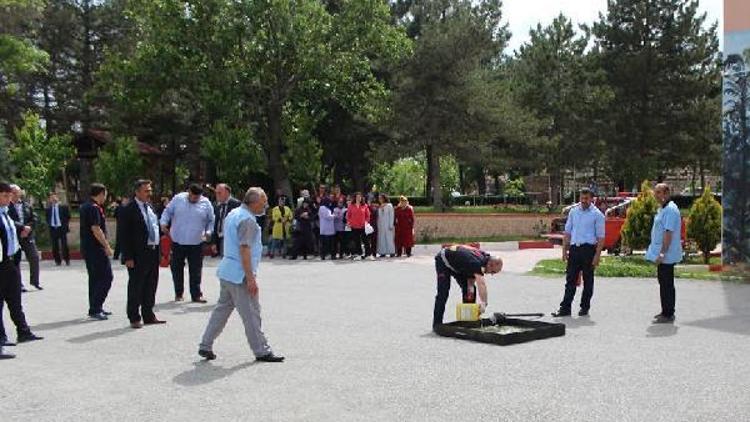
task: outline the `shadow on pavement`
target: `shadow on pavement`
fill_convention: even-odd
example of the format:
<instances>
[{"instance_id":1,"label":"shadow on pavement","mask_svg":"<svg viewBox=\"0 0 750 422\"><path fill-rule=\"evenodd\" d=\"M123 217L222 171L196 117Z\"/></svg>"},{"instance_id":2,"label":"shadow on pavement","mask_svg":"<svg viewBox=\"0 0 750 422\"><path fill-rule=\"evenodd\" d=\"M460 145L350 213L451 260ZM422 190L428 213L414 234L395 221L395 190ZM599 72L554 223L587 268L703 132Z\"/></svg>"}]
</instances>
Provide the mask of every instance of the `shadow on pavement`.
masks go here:
<instances>
[{"instance_id":1,"label":"shadow on pavement","mask_svg":"<svg viewBox=\"0 0 750 422\"><path fill-rule=\"evenodd\" d=\"M676 335L680 327L673 324L653 324L647 328L647 332L646 337L652 338L669 337Z\"/></svg>"},{"instance_id":2,"label":"shadow on pavement","mask_svg":"<svg viewBox=\"0 0 750 422\"><path fill-rule=\"evenodd\" d=\"M193 363L194 368L184 372L174 377L172 382L184 386L196 386L208 384L228 377L234 373L251 366L255 365L254 361L247 362L227 368L215 365L207 361L199 361Z\"/></svg>"},{"instance_id":3,"label":"shadow on pavement","mask_svg":"<svg viewBox=\"0 0 750 422\"><path fill-rule=\"evenodd\" d=\"M76 319L47 323L43 323L35 325L31 327L33 331L42 331L53 330L70 326L72 326L91 323L96 321L88 318L78 318Z\"/></svg>"},{"instance_id":4,"label":"shadow on pavement","mask_svg":"<svg viewBox=\"0 0 750 422\"><path fill-rule=\"evenodd\" d=\"M717 317L694 321L685 324L685 325L725 332L732 334L737 334L750 336L750 285L731 282L722 282L722 286L727 306L728 314Z\"/></svg>"},{"instance_id":5,"label":"shadow on pavement","mask_svg":"<svg viewBox=\"0 0 750 422\"><path fill-rule=\"evenodd\" d=\"M171 301L173 302L167 302L161 303L154 305L154 311L167 310L169 310L177 308L184 306L185 302L177 302Z\"/></svg>"},{"instance_id":6,"label":"shadow on pavement","mask_svg":"<svg viewBox=\"0 0 750 422\"><path fill-rule=\"evenodd\" d=\"M71 338L66 341L77 344L83 344L98 340L115 337L131 332L136 330L129 327L123 327L116 329L94 333L78 337Z\"/></svg>"},{"instance_id":7,"label":"shadow on pavement","mask_svg":"<svg viewBox=\"0 0 750 422\"><path fill-rule=\"evenodd\" d=\"M550 322L558 323L562 323L566 325L566 329L574 329L582 327L586 327L595 326L596 322L589 317L584 317L572 318L566 317L568 318L555 318Z\"/></svg>"}]
</instances>

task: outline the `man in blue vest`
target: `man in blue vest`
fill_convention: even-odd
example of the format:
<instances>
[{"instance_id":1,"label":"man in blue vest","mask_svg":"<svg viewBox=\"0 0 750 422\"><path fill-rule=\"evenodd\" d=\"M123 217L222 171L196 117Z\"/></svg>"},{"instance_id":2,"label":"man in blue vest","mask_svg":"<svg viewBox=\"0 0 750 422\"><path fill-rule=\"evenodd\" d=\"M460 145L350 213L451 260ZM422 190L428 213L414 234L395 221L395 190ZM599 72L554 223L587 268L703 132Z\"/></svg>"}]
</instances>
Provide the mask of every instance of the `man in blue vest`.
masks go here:
<instances>
[{"instance_id":1,"label":"man in blue vest","mask_svg":"<svg viewBox=\"0 0 750 422\"><path fill-rule=\"evenodd\" d=\"M223 256L217 272L220 282L220 295L216 306L211 315L199 347L199 355L208 360L217 359L213 350L213 343L225 326L232 312L236 308L242 319L247 340L257 360L263 362L283 362L284 358L273 353L261 328L260 305L258 299L259 289L257 281L257 275L262 253L262 231L255 218L264 213L268 198L262 188L252 187L246 192L242 205L229 213L224 220L223 235Z\"/></svg>"}]
</instances>

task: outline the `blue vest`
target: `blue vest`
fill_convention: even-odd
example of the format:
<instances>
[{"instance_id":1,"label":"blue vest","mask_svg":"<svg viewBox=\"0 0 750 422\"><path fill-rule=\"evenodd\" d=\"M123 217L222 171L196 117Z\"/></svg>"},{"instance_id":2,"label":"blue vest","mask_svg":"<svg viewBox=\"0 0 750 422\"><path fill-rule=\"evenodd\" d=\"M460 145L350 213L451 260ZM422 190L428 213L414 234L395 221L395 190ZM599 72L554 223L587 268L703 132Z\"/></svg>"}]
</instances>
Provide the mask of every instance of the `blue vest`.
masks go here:
<instances>
[{"instance_id":1,"label":"blue vest","mask_svg":"<svg viewBox=\"0 0 750 422\"><path fill-rule=\"evenodd\" d=\"M224 221L223 257L218 267L217 276L222 280L236 284L242 284L245 276L240 251L239 227L242 222L249 220L249 223L256 226L256 231L251 243L251 262L254 273L257 274L262 255L262 230L257 224L255 217L246 206L243 205L231 211L226 217Z\"/></svg>"}]
</instances>

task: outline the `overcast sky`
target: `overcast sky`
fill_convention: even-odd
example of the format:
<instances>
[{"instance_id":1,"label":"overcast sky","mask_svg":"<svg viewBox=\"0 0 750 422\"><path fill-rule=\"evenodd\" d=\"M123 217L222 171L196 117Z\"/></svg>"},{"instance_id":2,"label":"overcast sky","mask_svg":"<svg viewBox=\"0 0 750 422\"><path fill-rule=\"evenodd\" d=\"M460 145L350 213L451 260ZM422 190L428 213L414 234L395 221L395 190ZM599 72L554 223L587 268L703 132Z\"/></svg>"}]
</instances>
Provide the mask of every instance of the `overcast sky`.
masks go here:
<instances>
[{"instance_id":1,"label":"overcast sky","mask_svg":"<svg viewBox=\"0 0 750 422\"><path fill-rule=\"evenodd\" d=\"M597 20L600 12L606 9L607 0L503 0L503 10L506 22L508 22L510 30L513 34L506 52L512 52L529 39L528 34L530 28L535 27L537 23L548 24L561 12L573 20L574 24L583 23L591 23ZM707 12L709 24L718 20L720 42L723 42L723 0L699 0L700 10Z\"/></svg>"}]
</instances>

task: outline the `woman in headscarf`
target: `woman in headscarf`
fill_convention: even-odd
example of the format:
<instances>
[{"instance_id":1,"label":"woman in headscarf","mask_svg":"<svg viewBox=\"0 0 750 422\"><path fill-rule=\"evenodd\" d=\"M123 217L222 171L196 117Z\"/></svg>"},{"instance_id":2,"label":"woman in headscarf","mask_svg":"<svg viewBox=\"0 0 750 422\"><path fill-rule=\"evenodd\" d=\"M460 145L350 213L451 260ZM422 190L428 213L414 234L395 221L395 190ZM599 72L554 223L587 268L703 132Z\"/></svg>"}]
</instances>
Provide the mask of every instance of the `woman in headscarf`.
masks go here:
<instances>
[{"instance_id":1,"label":"woman in headscarf","mask_svg":"<svg viewBox=\"0 0 750 422\"><path fill-rule=\"evenodd\" d=\"M386 194L379 194L378 199L379 203L377 225L377 252L379 256L384 257L388 255L392 257L396 255L396 250L394 240L394 209Z\"/></svg>"},{"instance_id":2,"label":"woman in headscarf","mask_svg":"<svg viewBox=\"0 0 750 422\"><path fill-rule=\"evenodd\" d=\"M302 255L306 261L307 255L314 253L314 240L312 230L312 219L314 216L314 212L310 199L304 199L300 207L295 212L295 225L293 232L294 245L292 255L289 259L296 260L298 255Z\"/></svg>"},{"instance_id":3,"label":"woman in headscarf","mask_svg":"<svg viewBox=\"0 0 750 422\"><path fill-rule=\"evenodd\" d=\"M412 251L414 244L414 228L415 216L413 208L410 205L407 197L401 195L399 203L395 210L395 238L396 256L401 257L405 251L407 257L411 257Z\"/></svg>"}]
</instances>

